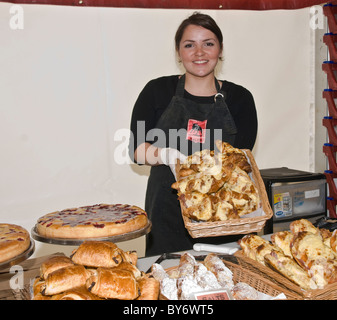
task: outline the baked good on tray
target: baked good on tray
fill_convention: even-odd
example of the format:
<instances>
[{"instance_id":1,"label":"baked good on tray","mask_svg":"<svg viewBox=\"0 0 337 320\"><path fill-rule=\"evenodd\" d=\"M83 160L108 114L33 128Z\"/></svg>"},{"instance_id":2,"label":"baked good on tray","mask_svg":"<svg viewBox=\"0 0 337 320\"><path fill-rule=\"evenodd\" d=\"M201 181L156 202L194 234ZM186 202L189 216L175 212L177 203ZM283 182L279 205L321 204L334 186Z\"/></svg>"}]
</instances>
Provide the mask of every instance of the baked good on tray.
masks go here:
<instances>
[{"instance_id":1,"label":"baked good on tray","mask_svg":"<svg viewBox=\"0 0 337 320\"><path fill-rule=\"evenodd\" d=\"M146 212L137 206L125 204L98 204L94 205L67 209L46 214L38 219L36 226L36 230L39 235L49 238L78 239L105 237L120 235L144 228L148 224L148 220Z\"/></svg>"},{"instance_id":2,"label":"baked good on tray","mask_svg":"<svg viewBox=\"0 0 337 320\"><path fill-rule=\"evenodd\" d=\"M22 227L14 224L0 223L0 263L2 263L12 259L19 255L23 253L29 248L30 244L30 235L28 231Z\"/></svg>"},{"instance_id":3,"label":"baked good on tray","mask_svg":"<svg viewBox=\"0 0 337 320\"><path fill-rule=\"evenodd\" d=\"M172 184L172 188L177 190L179 199L182 209L182 214L196 221L223 221L233 219L238 219L243 216L256 210L260 207L260 197L257 188L249 174L252 170L251 166L243 150L236 148L225 142L218 140L216 143L217 150L203 150L190 155L177 169L177 174L178 180Z\"/></svg>"}]
</instances>

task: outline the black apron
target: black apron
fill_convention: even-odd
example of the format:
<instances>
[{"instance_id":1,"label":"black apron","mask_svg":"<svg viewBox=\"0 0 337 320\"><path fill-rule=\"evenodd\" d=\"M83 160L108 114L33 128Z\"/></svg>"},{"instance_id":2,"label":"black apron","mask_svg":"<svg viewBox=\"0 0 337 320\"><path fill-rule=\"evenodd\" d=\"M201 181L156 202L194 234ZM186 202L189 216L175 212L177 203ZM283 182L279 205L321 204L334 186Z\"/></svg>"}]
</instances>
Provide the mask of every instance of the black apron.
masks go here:
<instances>
[{"instance_id":1,"label":"black apron","mask_svg":"<svg viewBox=\"0 0 337 320\"><path fill-rule=\"evenodd\" d=\"M184 94L185 76L181 76L178 82L175 95L166 109L156 124L156 129L164 133L160 134L154 130L154 134L161 138L155 139L154 145L158 147L169 147L177 149L186 155L205 149L215 150L214 144L215 140L220 139L233 145L237 131L234 121L225 102L225 92L221 91L218 82L215 78L215 84L218 92L215 96L213 104L201 104L185 98ZM156 255L167 252L174 252L192 249L194 242L213 243L224 243L223 237L197 238L193 240L184 226L176 190L170 188L175 179L168 165L152 166L148 181L145 204L145 209L152 223L152 230L147 237L146 256Z\"/></svg>"}]
</instances>

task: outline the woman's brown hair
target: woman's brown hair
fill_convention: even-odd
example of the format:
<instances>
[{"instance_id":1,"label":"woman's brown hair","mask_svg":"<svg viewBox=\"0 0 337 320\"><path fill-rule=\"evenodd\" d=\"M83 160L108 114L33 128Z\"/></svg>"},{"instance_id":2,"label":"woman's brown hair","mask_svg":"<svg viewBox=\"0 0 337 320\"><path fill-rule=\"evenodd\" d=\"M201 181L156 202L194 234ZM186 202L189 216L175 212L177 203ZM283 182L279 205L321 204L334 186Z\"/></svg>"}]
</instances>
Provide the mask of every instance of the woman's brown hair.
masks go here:
<instances>
[{"instance_id":1,"label":"woman's brown hair","mask_svg":"<svg viewBox=\"0 0 337 320\"><path fill-rule=\"evenodd\" d=\"M178 28L176 32L175 39L175 46L177 51L179 50L179 46L184 32L187 26L192 25L200 26L204 28L209 30L215 34L220 44L221 49L223 45L223 36L221 31L214 19L208 15L197 12L196 12L191 15L191 16L184 20L182 22Z\"/></svg>"}]
</instances>

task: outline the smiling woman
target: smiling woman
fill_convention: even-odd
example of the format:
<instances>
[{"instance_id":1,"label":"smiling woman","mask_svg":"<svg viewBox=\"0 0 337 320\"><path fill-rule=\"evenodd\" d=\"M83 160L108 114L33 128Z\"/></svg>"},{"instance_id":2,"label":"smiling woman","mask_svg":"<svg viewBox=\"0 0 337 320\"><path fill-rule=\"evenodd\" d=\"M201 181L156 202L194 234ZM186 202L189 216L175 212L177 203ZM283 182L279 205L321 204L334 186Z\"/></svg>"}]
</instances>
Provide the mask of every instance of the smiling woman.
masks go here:
<instances>
[{"instance_id":1,"label":"smiling woman","mask_svg":"<svg viewBox=\"0 0 337 320\"><path fill-rule=\"evenodd\" d=\"M186 71L186 79L185 88L189 93L201 96L210 96L217 93L213 80L214 76L214 70L222 54L223 44L223 37L220 29L213 19L209 19L208 15L198 14L192 14L189 18L184 20L179 27L176 33L175 40L175 45L178 56ZM205 76L209 79L206 81Z\"/></svg>"},{"instance_id":2,"label":"smiling woman","mask_svg":"<svg viewBox=\"0 0 337 320\"><path fill-rule=\"evenodd\" d=\"M223 39L221 31L212 17L201 13L194 13L180 24L177 30L175 38L177 54L185 70L184 75L174 75L161 77L150 81L141 92L135 104L132 115L131 124L132 139L129 148L131 158L137 163L151 165L151 172L148 182L145 205L145 209L152 223L152 229L147 240L147 255L152 255L168 252L181 251L192 247L194 242L184 227L177 195L171 187L175 180L175 165L178 159L182 161L189 155L197 151L206 149L215 150L215 140L220 139L238 148L253 149L257 132L257 118L254 100L250 92L240 85L227 81L221 81L215 78L215 69L222 55ZM221 243L225 242L222 236L217 238L203 238L203 242L216 243Z\"/></svg>"},{"instance_id":3,"label":"smiling woman","mask_svg":"<svg viewBox=\"0 0 337 320\"><path fill-rule=\"evenodd\" d=\"M217 93L216 87L214 85L214 70L222 53L222 44L213 32L200 26L190 24L190 25L186 27L179 45L178 53L180 60L186 71L185 89L190 93L202 96L210 96Z\"/></svg>"}]
</instances>

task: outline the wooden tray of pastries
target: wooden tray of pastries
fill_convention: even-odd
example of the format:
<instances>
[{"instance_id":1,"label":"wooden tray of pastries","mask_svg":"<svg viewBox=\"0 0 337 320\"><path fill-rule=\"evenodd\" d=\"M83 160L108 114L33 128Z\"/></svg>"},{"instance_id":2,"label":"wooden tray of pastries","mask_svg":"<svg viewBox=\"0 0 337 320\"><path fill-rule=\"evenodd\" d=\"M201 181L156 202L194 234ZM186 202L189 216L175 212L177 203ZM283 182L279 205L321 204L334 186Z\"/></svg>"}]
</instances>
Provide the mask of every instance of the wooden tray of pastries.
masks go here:
<instances>
[{"instance_id":1,"label":"wooden tray of pastries","mask_svg":"<svg viewBox=\"0 0 337 320\"><path fill-rule=\"evenodd\" d=\"M243 234L261 231L265 225L266 221L273 216L266 191L265 186L254 158L250 150L234 148L227 143L216 141L217 151L204 150L191 155L182 164L178 162L176 168L177 181L171 187L177 190L185 227L193 238Z\"/></svg>"}]
</instances>

